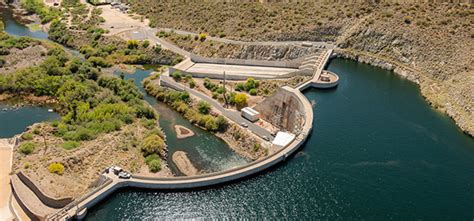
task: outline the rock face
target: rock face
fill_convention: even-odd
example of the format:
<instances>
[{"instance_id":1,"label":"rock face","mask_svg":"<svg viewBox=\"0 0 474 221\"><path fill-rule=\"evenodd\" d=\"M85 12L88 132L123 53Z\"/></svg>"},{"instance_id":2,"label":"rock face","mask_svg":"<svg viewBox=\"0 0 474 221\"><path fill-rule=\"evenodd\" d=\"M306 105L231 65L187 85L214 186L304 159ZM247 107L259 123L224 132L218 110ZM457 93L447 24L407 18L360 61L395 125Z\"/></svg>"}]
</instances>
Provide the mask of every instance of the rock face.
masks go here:
<instances>
[{"instance_id":1,"label":"rock face","mask_svg":"<svg viewBox=\"0 0 474 221\"><path fill-rule=\"evenodd\" d=\"M179 171L187 176L192 176L197 175L200 173L199 172L194 166L188 158L186 153L182 151L176 151L172 156L173 163L178 167Z\"/></svg>"},{"instance_id":2,"label":"rock face","mask_svg":"<svg viewBox=\"0 0 474 221\"><path fill-rule=\"evenodd\" d=\"M234 51L231 55L231 57L242 59L247 59L270 60L291 60L307 56L313 54L319 53L320 49L313 47L307 47L294 45L280 46L255 45L241 45L240 50Z\"/></svg>"}]
</instances>

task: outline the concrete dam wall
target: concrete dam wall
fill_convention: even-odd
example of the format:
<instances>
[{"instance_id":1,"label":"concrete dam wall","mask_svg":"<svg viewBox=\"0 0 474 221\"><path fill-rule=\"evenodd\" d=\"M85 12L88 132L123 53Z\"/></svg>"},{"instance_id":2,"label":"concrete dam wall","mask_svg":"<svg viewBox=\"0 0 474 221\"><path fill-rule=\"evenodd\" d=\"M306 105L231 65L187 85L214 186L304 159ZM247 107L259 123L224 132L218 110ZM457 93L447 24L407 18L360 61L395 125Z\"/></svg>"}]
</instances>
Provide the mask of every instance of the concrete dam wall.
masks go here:
<instances>
[{"instance_id":1,"label":"concrete dam wall","mask_svg":"<svg viewBox=\"0 0 474 221\"><path fill-rule=\"evenodd\" d=\"M284 129L293 133L298 134L304 124L305 108L303 104L299 98L293 93L285 88L279 88L274 94L255 106L254 109L260 112L261 117L267 121Z\"/></svg>"}]
</instances>

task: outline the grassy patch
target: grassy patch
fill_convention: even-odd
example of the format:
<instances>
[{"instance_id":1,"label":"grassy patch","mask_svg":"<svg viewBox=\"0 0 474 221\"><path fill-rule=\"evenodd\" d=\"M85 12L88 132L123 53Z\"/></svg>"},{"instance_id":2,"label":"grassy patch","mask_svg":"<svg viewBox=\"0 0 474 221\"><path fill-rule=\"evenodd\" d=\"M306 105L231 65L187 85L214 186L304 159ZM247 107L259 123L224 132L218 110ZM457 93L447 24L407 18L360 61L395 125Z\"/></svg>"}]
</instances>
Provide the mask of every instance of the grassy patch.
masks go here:
<instances>
[{"instance_id":1,"label":"grassy patch","mask_svg":"<svg viewBox=\"0 0 474 221\"><path fill-rule=\"evenodd\" d=\"M76 148L79 147L81 143L76 141L66 141L66 142L62 144L62 147L67 150L71 150Z\"/></svg>"}]
</instances>

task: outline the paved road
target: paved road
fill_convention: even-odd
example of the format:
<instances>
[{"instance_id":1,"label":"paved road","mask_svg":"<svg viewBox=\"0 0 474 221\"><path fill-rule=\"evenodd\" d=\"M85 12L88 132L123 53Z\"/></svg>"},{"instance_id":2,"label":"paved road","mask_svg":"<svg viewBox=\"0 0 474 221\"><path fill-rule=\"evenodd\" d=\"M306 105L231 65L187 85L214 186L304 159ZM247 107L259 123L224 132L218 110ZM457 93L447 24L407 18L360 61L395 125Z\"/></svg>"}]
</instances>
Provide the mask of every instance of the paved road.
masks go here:
<instances>
[{"instance_id":1,"label":"paved road","mask_svg":"<svg viewBox=\"0 0 474 221\"><path fill-rule=\"evenodd\" d=\"M165 81L167 83L173 85L175 88L179 88L186 91L195 96L207 102L216 108L226 117L238 124L245 123L249 125L247 129L248 129L255 134L260 137L267 136L270 140L274 140L270 132L263 128L253 123L242 117L240 112L233 110L229 110L223 107L220 103L204 94L195 90L188 88L183 85L176 82L170 77L165 74L161 76L161 81Z\"/></svg>"}]
</instances>

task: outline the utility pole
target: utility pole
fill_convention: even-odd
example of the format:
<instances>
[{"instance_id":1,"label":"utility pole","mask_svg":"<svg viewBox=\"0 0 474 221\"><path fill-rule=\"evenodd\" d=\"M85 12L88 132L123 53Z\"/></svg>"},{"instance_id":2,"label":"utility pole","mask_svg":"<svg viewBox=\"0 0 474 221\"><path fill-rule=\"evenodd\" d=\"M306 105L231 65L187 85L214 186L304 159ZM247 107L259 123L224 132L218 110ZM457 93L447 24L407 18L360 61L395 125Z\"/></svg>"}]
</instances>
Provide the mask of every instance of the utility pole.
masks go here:
<instances>
[{"instance_id":1,"label":"utility pole","mask_svg":"<svg viewBox=\"0 0 474 221\"><path fill-rule=\"evenodd\" d=\"M224 78L223 84L224 90L224 96L223 94L225 103L225 108L229 107L228 106L227 98L226 93L226 75L225 71L223 72Z\"/></svg>"}]
</instances>

